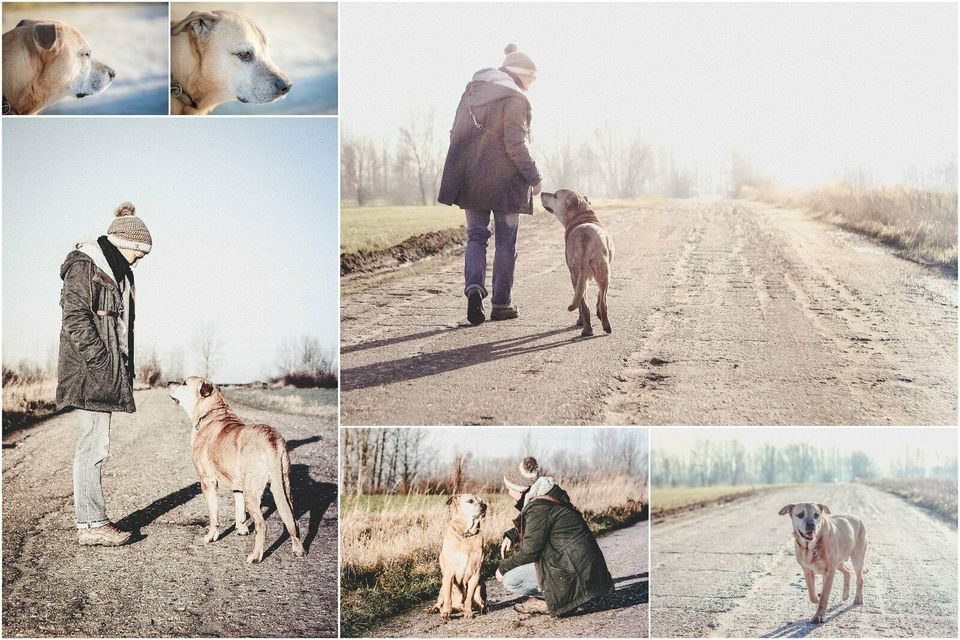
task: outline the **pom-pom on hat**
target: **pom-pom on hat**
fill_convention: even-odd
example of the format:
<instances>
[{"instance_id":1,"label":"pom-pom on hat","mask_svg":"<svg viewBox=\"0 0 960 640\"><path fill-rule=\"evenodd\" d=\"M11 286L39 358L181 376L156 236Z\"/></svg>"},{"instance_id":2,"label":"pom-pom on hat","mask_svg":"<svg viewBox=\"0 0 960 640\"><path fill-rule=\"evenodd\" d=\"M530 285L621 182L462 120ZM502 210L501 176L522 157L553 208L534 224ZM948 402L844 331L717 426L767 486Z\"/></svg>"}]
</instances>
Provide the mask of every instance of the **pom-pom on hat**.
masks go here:
<instances>
[{"instance_id":1,"label":"pom-pom on hat","mask_svg":"<svg viewBox=\"0 0 960 640\"><path fill-rule=\"evenodd\" d=\"M141 219L135 215L135 206L129 202L124 202L118 206L115 212L115 218L108 228L107 237L110 242L118 248L142 251L146 254L152 250L152 238L148 229Z\"/></svg>"},{"instance_id":2,"label":"pom-pom on hat","mask_svg":"<svg viewBox=\"0 0 960 640\"><path fill-rule=\"evenodd\" d=\"M510 43L505 47L504 52L506 55L502 67L516 74L537 78L537 67L530 57L524 53L520 52L516 44Z\"/></svg>"},{"instance_id":3,"label":"pom-pom on hat","mask_svg":"<svg viewBox=\"0 0 960 640\"><path fill-rule=\"evenodd\" d=\"M535 483L541 474L536 459L532 457L526 457L514 468L508 469L504 474L503 478L505 486L510 490L522 493Z\"/></svg>"}]
</instances>

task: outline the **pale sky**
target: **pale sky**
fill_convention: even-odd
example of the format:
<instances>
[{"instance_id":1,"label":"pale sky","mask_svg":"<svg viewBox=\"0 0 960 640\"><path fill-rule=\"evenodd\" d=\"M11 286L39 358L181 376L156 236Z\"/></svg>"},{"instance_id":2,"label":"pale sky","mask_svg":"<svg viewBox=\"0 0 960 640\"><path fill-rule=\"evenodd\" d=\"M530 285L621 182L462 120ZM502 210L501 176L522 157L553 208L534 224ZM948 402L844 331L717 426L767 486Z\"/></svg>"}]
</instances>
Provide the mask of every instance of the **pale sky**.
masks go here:
<instances>
[{"instance_id":1,"label":"pale sky","mask_svg":"<svg viewBox=\"0 0 960 640\"><path fill-rule=\"evenodd\" d=\"M330 118L175 119L165 118L40 118L3 120L2 341L4 363L25 359L44 361L56 348L61 323L59 265L76 242L105 234L119 202L131 200L152 234L154 249L136 268L137 299L136 344L140 360L155 345L161 358L175 349L184 352L186 375L197 372L191 356L196 329L205 322L215 326L225 348L214 378L221 382L245 382L272 374L281 341L315 335L325 347L336 350L338 331L337 121Z\"/></svg>"},{"instance_id":2,"label":"pale sky","mask_svg":"<svg viewBox=\"0 0 960 640\"><path fill-rule=\"evenodd\" d=\"M926 464L957 460L958 432L956 428L899 428L827 427L784 429L766 427L762 428L736 428L714 429L686 428L658 428L653 430L651 437L652 450L684 455L692 451L698 440L707 440L717 443L739 440L750 453L766 443L782 447L793 444L805 443L824 449L835 448L846 453L859 450L867 454L879 464L881 469L887 469L891 460L901 456L907 446L923 451Z\"/></svg>"},{"instance_id":3,"label":"pale sky","mask_svg":"<svg viewBox=\"0 0 960 640\"><path fill-rule=\"evenodd\" d=\"M430 442L437 450L439 459L451 458L456 452L469 451L477 458L499 458L509 456L531 455L545 459L551 454L560 451L579 452L589 456L593 448L594 433L602 428L578 428L574 429L540 428L507 428L486 427L479 429L449 428L423 429L430 434ZM640 434L644 447L647 441L648 428L632 428L628 431ZM533 449L524 453L520 451L528 437Z\"/></svg>"},{"instance_id":4,"label":"pale sky","mask_svg":"<svg viewBox=\"0 0 960 640\"><path fill-rule=\"evenodd\" d=\"M664 147L689 167L709 171L728 164L731 150L743 150L756 166L786 185L809 186L827 182L849 166L864 165L879 182L898 182L906 166L936 167L957 154L957 3L921 4L687 4L441 3L405 4L347 3L341 7L341 108L345 132L393 141L411 111L435 111L439 134L447 137L459 97L472 74L481 68L501 66L505 44L513 41L537 63L540 75L528 94L533 108L533 145L549 146L568 135L576 143L605 122L625 133L639 129L654 148Z\"/></svg>"}]
</instances>

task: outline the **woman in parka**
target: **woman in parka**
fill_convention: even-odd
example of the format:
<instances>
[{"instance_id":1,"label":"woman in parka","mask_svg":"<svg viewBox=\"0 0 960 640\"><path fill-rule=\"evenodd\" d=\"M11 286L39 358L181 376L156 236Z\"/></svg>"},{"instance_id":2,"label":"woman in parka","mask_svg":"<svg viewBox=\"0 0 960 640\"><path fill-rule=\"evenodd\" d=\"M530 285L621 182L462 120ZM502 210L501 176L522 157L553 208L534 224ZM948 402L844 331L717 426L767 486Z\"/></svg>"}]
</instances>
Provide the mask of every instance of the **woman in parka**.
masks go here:
<instances>
[{"instance_id":1,"label":"woman in parka","mask_svg":"<svg viewBox=\"0 0 960 640\"><path fill-rule=\"evenodd\" d=\"M107 516L101 478L101 465L108 452L111 413L115 411L132 412L136 410L133 395L134 360L134 281L132 269L152 248L152 239L147 227L135 214L134 206L126 201L119 206L106 234L93 243L80 243L67 256L60 270L63 285L61 294L62 322L59 347L57 401L58 408L75 407L79 425L79 433L73 468L75 513L79 544L117 546L130 542L131 533L119 530Z\"/></svg>"},{"instance_id":2,"label":"woman in parka","mask_svg":"<svg viewBox=\"0 0 960 640\"><path fill-rule=\"evenodd\" d=\"M529 57L511 44L505 48L506 57L499 69L489 68L478 71L466 88L459 102L452 130L438 197L440 203L458 206L465 210L468 241L465 253L465 294L468 299L468 321L476 326L486 319L482 301L487 295L485 284L487 242L490 236L489 223L491 211L494 219L496 249L493 268L491 321L517 318L518 312L511 299L516 253L516 245L520 213L533 214L533 197L541 190L541 176L527 146L532 114L530 104L525 94L537 76L537 67Z\"/></svg>"},{"instance_id":3,"label":"woman in parka","mask_svg":"<svg viewBox=\"0 0 960 640\"><path fill-rule=\"evenodd\" d=\"M554 616L560 616L574 612L577 608L612 591L614 586L601 550L579 511L573 506L567 493L550 477L542 475L535 458L527 457L515 468L508 469L504 475L504 483L510 495L516 499L520 515L514 522L514 528L504 533L501 549L501 558L513 547L514 553L501 561L496 576L511 593L530 597L513 608L520 613L548 613Z\"/></svg>"}]
</instances>

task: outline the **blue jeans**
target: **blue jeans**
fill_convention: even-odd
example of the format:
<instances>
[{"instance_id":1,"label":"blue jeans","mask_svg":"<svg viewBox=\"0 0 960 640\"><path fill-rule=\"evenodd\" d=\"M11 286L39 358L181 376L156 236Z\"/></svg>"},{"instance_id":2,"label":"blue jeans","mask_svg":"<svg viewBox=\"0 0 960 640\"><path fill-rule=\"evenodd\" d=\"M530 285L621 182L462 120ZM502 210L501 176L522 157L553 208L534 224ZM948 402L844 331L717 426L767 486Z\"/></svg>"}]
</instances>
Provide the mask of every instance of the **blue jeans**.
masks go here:
<instances>
[{"instance_id":1,"label":"blue jeans","mask_svg":"<svg viewBox=\"0 0 960 640\"><path fill-rule=\"evenodd\" d=\"M542 597L542 593L539 588L534 562L513 568L502 576L502 584L507 590L516 595L523 596L535 596Z\"/></svg>"},{"instance_id":2,"label":"blue jeans","mask_svg":"<svg viewBox=\"0 0 960 640\"><path fill-rule=\"evenodd\" d=\"M517 255L516 246L520 213L511 213L493 212L494 223L495 249L492 283L493 292L492 303L493 308L509 308L511 304L511 293L514 277L514 269ZM485 285L487 243L491 234L489 226L490 211L465 210L468 241L465 253L465 295L469 295L472 291L479 291L482 297L488 297Z\"/></svg>"},{"instance_id":3,"label":"blue jeans","mask_svg":"<svg viewBox=\"0 0 960 640\"><path fill-rule=\"evenodd\" d=\"M110 520L107 516L101 478L101 465L108 453L111 413L82 410L78 409L79 432L73 467L74 483L74 495L76 524L78 528L93 528L107 524Z\"/></svg>"}]
</instances>

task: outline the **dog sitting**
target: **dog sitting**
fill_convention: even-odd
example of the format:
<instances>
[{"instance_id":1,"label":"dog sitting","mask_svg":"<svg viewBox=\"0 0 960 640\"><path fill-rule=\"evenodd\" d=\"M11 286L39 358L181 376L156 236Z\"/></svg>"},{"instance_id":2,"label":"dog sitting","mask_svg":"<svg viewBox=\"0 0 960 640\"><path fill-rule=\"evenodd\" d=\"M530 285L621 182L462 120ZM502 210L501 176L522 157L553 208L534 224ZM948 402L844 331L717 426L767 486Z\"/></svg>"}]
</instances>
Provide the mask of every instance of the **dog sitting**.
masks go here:
<instances>
[{"instance_id":1,"label":"dog sitting","mask_svg":"<svg viewBox=\"0 0 960 640\"><path fill-rule=\"evenodd\" d=\"M266 526L261 511L261 496L269 483L280 516L290 536L294 555L302 556L306 553L299 538L294 513L289 477L290 462L285 440L274 428L263 424L244 424L229 408L220 392L211 381L200 377L189 377L182 383L172 382L168 384L168 393L187 413L193 426L191 441L194 462L209 512L209 529L204 541L210 543L218 539L218 484L229 486L234 494L236 529L239 535L248 535L249 529L245 522L248 512L255 525L254 549L246 559L248 563L261 562L264 553Z\"/></svg>"},{"instance_id":2,"label":"dog sitting","mask_svg":"<svg viewBox=\"0 0 960 640\"><path fill-rule=\"evenodd\" d=\"M2 36L3 53L2 68L3 115L32 115L69 96L81 98L102 92L109 86L115 76L115 71L104 63L91 57L90 46L79 31L66 23L53 20L21 20L16 26Z\"/></svg>"},{"instance_id":3,"label":"dog sitting","mask_svg":"<svg viewBox=\"0 0 960 640\"><path fill-rule=\"evenodd\" d=\"M480 614L487 613L486 588L481 576L483 557L482 537L480 533L481 520L486 516L487 504L478 496L470 493L451 497L446 501L452 518L444 536L439 561L442 574L442 584L436 605L432 608L432 612L441 614L443 619L448 619L453 610L462 610L465 618L472 618L475 603Z\"/></svg>"},{"instance_id":4,"label":"dog sitting","mask_svg":"<svg viewBox=\"0 0 960 640\"><path fill-rule=\"evenodd\" d=\"M855 605L863 605L863 586L864 562L867 540L865 527L860 519L851 515L832 515L827 505L810 503L787 504L779 510L779 515L790 515L795 542L795 556L803 572L810 601L818 606L811 623L823 623L828 604L836 571L842 572L844 578L842 600L849 599L850 571L844 563L849 558L857 574ZM815 573L823 576L822 590L818 596L815 592Z\"/></svg>"},{"instance_id":5,"label":"dog sitting","mask_svg":"<svg viewBox=\"0 0 960 640\"><path fill-rule=\"evenodd\" d=\"M589 307L585 301L585 291L588 280L592 279L597 283L598 291L596 312L606 333L611 333L612 329L608 316L607 303L607 293L610 277L610 267L614 254L613 242L596 213L590 207L589 201L582 195L574 191L562 189L554 193L541 193L542 206L557 218L565 227L565 256L574 290L573 302L568 306L568 311L579 310L578 326L582 326L581 336L593 336Z\"/></svg>"}]
</instances>

